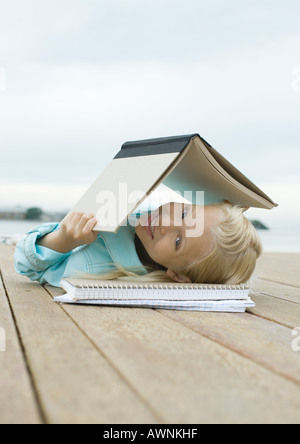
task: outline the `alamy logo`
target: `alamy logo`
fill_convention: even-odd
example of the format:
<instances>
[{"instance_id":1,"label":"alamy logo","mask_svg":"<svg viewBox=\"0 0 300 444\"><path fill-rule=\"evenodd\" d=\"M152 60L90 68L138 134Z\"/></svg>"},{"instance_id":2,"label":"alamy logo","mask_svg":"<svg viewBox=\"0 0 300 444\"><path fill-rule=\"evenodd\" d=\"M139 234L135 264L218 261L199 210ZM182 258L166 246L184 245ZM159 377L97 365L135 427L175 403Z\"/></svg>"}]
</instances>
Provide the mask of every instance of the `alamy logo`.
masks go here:
<instances>
[{"instance_id":1,"label":"alamy logo","mask_svg":"<svg viewBox=\"0 0 300 444\"><path fill-rule=\"evenodd\" d=\"M5 352L6 350L6 333L5 329L0 327L0 352Z\"/></svg>"},{"instance_id":2,"label":"alamy logo","mask_svg":"<svg viewBox=\"0 0 300 444\"><path fill-rule=\"evenodd\" d=\"M295 67L292 71L292 76L293 78L292 83L292 87L293 91L298 92L300 92L300 67Z\"/></svg>"},{"instance_id":3,"label":"alamy logo","mask_svg":"<svg viewBox=\"0 0 300 444\"><path fill-rule=\"evenodd\" d=\"M150 195L145 205L142 205L137 213L133 213L124 223L135 227L138 225L149 226L148 212L152 212L151 217L151 227L162 225L165 226L183 226L183 224L188 228L186 232L186 237L194 237L201 236L204 231L204 191L184 191L183 196L181 192L176 190L177 202L165 203L165 196L163 192L152 201ZM99 206L96 216L101 222L102 228L118 225L118 216L127 214L128 206L135 206L144 196L144 191L135 191L129 192L127 184L120 182L117 196L113 191L105 190L101 190L96 196L96 201ZM190 211L188 219L183 217L184 211L179 211L185 207L186 212L192 208L192 201L196 204L193 211ZM157 208L154 212L152 204ZM141 218L141 211L145 215Z\"/></svg>"},{"instance_id":4,"label":"alamy logo","mask_svg":"<svg viewBox=\"0 0 300 444\"><path fill-rule=\"evenodd\" d=\"M292 350L295 352L300 352L300 327L296 327L292 332L292 336L295 336L295 338L292 342Z\"/></svg>"},{"instance_id":5,"label":"alamy logo","mask_svg":"<svg viewBox=\"0 0 300 444\"><path fill-rule=\"evenodd\" d=\"M4 68L0 67L0 92L2 92L6 91L6 74Z\"/></svg>"}]
</instances>

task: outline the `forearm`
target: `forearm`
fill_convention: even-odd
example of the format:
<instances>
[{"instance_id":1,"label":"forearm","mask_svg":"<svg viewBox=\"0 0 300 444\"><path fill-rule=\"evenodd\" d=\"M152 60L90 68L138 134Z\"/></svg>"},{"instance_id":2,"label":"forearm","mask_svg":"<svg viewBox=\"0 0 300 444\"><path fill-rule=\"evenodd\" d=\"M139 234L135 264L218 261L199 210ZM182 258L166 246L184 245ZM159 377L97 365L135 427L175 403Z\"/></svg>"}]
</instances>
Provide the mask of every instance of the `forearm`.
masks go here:
<instances>
[{"instance_id":1,"label":"forearm","mask_svg":"<svg viewBox=\"0 0 300 444\"><path fill-rule=\"evenodd\" d=\"M62 253L68 253L74 249L79 245L72 242L66 238L65 238L61 235L60 231L56 231L51 233L50 233L45 236L38 239L36 243L41 246L45 247L57 252Z\"/></svg>"},{"instance_id":2,"label":"forearm","mask_svg":"<svg viewBox=\"0 0 300 444\"><path fill-rule=\"evenodd\" d=\"M42 283L48 283L55 286L59 286L60 281L62 277L71 253L61 253L50 248L43 248L38 245L38 241L51 233L57 232L60 224L51 223L40 226L28 233L17 245L15 251L14 260L15 270L23 276L26 276L33 281L38 281ZM52 243L50 247L54 247Z\"/></svg>"},{"instance_id":3,"label":"forearm","mask_svg":"<svg viewBox=\"0 0 300 444\"><path fill-rule=\"evenodd\" d=\"M97 240L97 232L92 231L98 220L92 215L87 215L83 213L75 213L73 212L68 214L60 224L45 224L30 232L20 241L16 247L14 262L16 271L20 274L28 277L32 280L50 284L56 286L60 286L60 281L63 276L70 257L76 257L76 253L73 255L73 250L82 245L88 245ZM82 259L76 270L85 268L84 255L82 255Z\"/></svg>"}]
</instances>

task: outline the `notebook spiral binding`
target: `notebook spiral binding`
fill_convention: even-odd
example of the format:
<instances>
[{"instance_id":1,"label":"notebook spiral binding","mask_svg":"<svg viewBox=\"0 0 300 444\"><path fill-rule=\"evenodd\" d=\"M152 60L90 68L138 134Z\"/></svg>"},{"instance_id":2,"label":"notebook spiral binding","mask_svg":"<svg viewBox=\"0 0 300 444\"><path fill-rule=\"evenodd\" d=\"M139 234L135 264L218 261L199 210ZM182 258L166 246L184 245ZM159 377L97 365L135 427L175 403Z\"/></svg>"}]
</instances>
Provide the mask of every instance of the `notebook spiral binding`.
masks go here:
<instances>
[{"instance_id":1,"label":"notebook spiral binding","mask_svg":"<svg viewBox=\"0 0 300 444\"><path fill-rule=\"evenodd\" d=\"M79 288L83 289L110 289L108 288L117 289L129 289L131 290L136 289L165 290L183 289L184 290L211 290L209 289L218 290L246 290L249 288L246 284L232 285L221 285L205 284L188 285L184 285L152 284L130 284L122 283L124 284L111 283L113 284L89 285L80 285Z\"/></svg>"}]
</instances>

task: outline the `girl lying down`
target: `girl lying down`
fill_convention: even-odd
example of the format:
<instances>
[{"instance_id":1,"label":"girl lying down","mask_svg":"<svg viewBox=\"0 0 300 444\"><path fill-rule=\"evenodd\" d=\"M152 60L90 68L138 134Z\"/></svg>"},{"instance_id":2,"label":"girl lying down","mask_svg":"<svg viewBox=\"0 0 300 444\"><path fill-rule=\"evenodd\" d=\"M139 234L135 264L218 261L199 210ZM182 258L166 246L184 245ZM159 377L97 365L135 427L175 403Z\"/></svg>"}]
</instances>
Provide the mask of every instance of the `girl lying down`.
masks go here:
<instances>
[{"instance_id":1,"label":"girl lying down","mask_svg":"<svg viewBox=\"0 0 300 444\"><path fill-rule=\"evenodd\" d=\"M45 224L32 231L17 245L15 253L15 268L18 273L40 283L58 286L62 278L75 277L80 273L101 279L122 279L150 281L173 281L182 283L245 284L250 278L254 270L256 262L262 251L261 242L254 227L243 214L245 209L225 203L200 207L179 203L170 203L162 206L153 212L142 215L136 222L136 226L129 224L120 227L117 233L92 231L98 220L91 214L70 212L60 224ZM203 223L197 223L197 215L201 215Z\"/></svg>"}]
</instances>

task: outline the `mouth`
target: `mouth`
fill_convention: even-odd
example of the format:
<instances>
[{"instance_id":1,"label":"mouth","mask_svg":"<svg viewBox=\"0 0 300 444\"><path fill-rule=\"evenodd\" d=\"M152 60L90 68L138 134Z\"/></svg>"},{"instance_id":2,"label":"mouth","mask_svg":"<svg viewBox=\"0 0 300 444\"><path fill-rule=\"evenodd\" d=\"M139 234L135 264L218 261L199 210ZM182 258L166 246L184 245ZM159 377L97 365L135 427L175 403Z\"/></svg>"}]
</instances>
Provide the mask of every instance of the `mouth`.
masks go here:
<instances>
[{"instance_id":1,"label":"mouth","mask_svg":"<svg viewBox=\"0 0 300 444\"><path fill-rule=\"evenodd\" d=\"M151 225L151 221L152 215L150 214L148 218L148 225L145 226L145 230L148 235L152 240L154 239L154 235L155 229L156 227Z\"/></svg>"}]
</instances>

